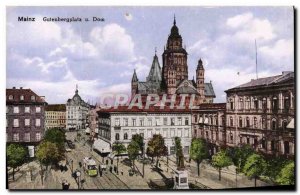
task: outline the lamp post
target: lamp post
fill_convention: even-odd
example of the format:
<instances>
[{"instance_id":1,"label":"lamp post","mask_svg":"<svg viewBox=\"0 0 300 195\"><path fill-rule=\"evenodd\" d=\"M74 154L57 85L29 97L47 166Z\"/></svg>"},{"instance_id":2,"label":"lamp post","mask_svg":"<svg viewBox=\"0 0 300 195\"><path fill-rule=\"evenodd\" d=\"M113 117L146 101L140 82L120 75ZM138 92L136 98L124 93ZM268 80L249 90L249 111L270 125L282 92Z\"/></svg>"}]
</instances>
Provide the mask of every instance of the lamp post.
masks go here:
<instances>
[{"instance_id":1,"label":"lamp post","mask_svg":"<svg viewBox=\"0 0 300 195\"><path fill-rule=\"evenodd\" d=\"M80 189L80 179L81 173L78 169L76 173L77 179L78 184L77 182L78 185L78 189Z\"/></svg>"},{"instance_id":2,"label":"lamp post","mask_svg":"<svg viewBox=\"0 0 300 195\"><path fill-rule=\"evenodd\" d=\"M144 151L145 147L145 143L143 143L143 149L142 147L143 153L143 177L144 179L145 167L145 149Z\"/></svg>"},{"instance_id":3,"label":"lamp post","mask_svg":"<svg viewBox=\"0 0 300 195\"><path fill-rule=\"evenodd\" d=\"M73 174L73 160L72 159L70 160L71 164L71 170Z\"/></svg>"}]
</instances>

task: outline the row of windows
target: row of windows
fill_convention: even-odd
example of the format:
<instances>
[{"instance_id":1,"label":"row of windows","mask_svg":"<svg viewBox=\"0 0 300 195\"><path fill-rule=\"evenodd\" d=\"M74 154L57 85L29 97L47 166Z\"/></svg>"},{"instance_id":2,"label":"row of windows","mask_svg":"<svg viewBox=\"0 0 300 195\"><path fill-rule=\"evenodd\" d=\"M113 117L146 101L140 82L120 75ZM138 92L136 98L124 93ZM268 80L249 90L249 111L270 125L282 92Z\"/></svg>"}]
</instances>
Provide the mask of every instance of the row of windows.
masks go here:
<instances>
[{"instance_id":1,"label":"row of windows","mask_svg":"<svg viewBox=\"0 0 300 195\"><path fill-rule=\"evenodd\" d=\"M20 107L18 106L13 106L13 113L20 113ZM26 113L30 113L31 111L30 107L29 106L25 106L24 108L24 112ZM40 106L36 106L35 108L35 112L38 113L42 112L41 111L41 107ZM6 106L6 113L10 112L9 111L9 106Z\"/></svg>"},{"instance_id":2,"label":"row of windows","mask_svg":"<svg viewBox=\"0 0 300 195\"><path fill-rule=\"evenodd\" d=\"M175 119L174 117L170 119L170 121L169 122L168 118L163 118L163 122L161 125L161 120L158 118L154 120L154 125L156 126L165 125L163 126L172 125L170 126L179 125L189 125L189 119L187 116L186 118L178 117L176 122L175 124ZM139 119L137 125L137 119L131 119L131 126L145 126L145 119ZM124 118L123 121L123 126L129 126L129 120L128 118ZM153 126L153 120L151 119L147 119L147 126ZM117 118L115 120L115 126L121 126L120 120L121 119Z\"/></svg>"},{"instance_id":3,"label":"row of windows","mask_svg":"<svg viewBox=\"0 0 300 195\"><path fill-rule=\"evenodd\" d=\"M238 103L239 109L260 109L268 109L268 107L267 98L265 97L260 100L254 97L252 102L248 96L244 102L244 100L243 98L239 98L239 102ZM289 95L285 95L287 96L284 96L282 102L283 106L281 107L284 109L289 109L291 106L290 96ZM270 104L272 110L277 110L279 107L279 101L277 97L275 96L271 98ZM229 102L229 109L233 110L234 108L235 110L235 104L234 99L230 98L228 102Z\"/></svg>"},{"instance_id":4,"label":"row of windows","mask_svg":"<svg viewBox=\"0 0 300 195\"><path fill-rule=\"evenodd\" d=\"M35 122L34 120L28 119L24 119L24 126L27 127L25 126L30 126L31 122L33 122L33 120L36 127L40 127L41 125L41 119L35 119ZM23 120L19 119L13 119L13 127L20 127L20 122ZM7 124L6 127L8 127L8 120L6 119L7 120Z\"/></svg>"},{"instance_id":5,"label":"row of windows","mask_svg":"<svg viewBox=\"0 0 300 195\"><path fill-rule=\"evenodd\" d=\"M170 137L174 138L175 137L189 137L189 129L182 130L178 129L176 131L171 129L169 134L168 130L163 130L162 133L162 135L160 130L153 131L151 130L145 131L147 132L146 136L148 137L146 138L150 138L154 135L157 134L161 134L164 138ZM127 132L123 133L123 140L127 140L130 139ZM115 138L116 140L120 140L120 133L115 133ZM141 136L144 137L144 133L140 133ZM133 135L135 134L137 133L133 133Z\"/></svg>"},{"instance_id":6,"label":"row of windows","mask_svg":"<svg viewBox=\"0 0 300 195\"><path fill-rule=\"evenodd\" d=\"M259 128L259 123L262 125L260 126L264 129L267 129L267 120L265 118L261 119L261 121L262 122L258 122L258 119L255 117L253 117L253 121L251 123L250 117L246 117L244 121L242 117L239 117L238 122L238 126L241 127L255 128ZM272 130L276 130L278 127L277 121L274 117L271 122L271 128ZM286 120L283 120L281 126L284 130L285 130L288 123ZM230 117L229 125L233 127L234 125L233 121L234 123L233 117Z\"/></svg>"},{"instance_id":7,"label":"row of windows","mask_svg":"<svg viewBox=\"0 0 300 195\"><path fill-rule=\"evenodd\" d=\"M35 133L35 140L31 140L31 133L25 133L23 139L23 141L27 142L34 141L40 141L41 139L41 133ZM21 141L20 140L20 138L19 133L13 133L12 137L12 141L17 142Z\"/></svg>"},{"instance_id":8,"label":"row of windows","mask_svg":"<svg viewBox=\"0 0 300 195\"><path fill-rule=\"evenodd\" d=\"M46 120L46 123L49 124L54 124L61 123L65 123L65 120Z\"/></svg>"},{"instance_id":9,"label":"row of windows","mask_svg":"<svg viewBox=\"0 0 300 195\"><path fill-rule=\"evenodd\" d=\"M16 98L12 95L9 95L9 100L13 100ZM31 98L30 96L31 101L35 101L36 99L36 97L32 95ZM20 97L19 97L22 102L24 99L24 95L20 95Z\"/></svg>"},{"instance_id":10,"label":"row of windows","mask_svg":"<svg viewBox=\"0 0 300 195\"><path fill-rule=\"evenodd\" d=\"M46 118L49 119L63 119L66 117L64 116L55 116L57 115L52 116L46 115Z\"/></svg>"}]
</instances>

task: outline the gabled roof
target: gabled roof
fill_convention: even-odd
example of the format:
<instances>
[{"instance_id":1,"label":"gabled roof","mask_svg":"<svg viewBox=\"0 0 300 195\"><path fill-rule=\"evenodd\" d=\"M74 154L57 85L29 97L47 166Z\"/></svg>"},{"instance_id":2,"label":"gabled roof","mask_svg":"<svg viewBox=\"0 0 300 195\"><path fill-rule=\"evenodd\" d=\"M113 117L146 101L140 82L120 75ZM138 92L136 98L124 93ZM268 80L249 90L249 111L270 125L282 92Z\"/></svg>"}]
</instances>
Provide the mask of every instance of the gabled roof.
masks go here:
<instances>
[{"instance_id":1,"label":"gabled roof","mask_svg":"<svg viewBox=\"0 0 300 195\"><path fill-rule=\"evenodd\" d=\"M194 86L194 84L192 80L189 80L185 79L181 81L177 86L177 88L176 93L179 94L198 94L197 90Z\"/></svg>"},{"instance_id":2,"label":"gabled roof","mask_svg":"<svg viewBox=\"0 0 300 195\"><path fill-rule=\"evenodd\" d=\"M151 66L148 77L146 79L147 81L151 81L160 82L162 79L162 73L160 65L158 59L157 55L155 53L155 56L153 58L152 66Z\"/></svg>"},{"instance_id":3,"label":"gabled roof","mask_svg":"<svg viewBox=\"0 0 300 195\"><path fill-rule=\"evenodd\" d=\"M226 91L228 91L234 89L248 88L249 87L266 86L271 85L279 83L284 82L290 79L294 79L294 72L290 71L283 71L281 75L277 75L269 77L267 77L256 79L252 79L251 81L233 88L232 88Z\"/></svg>"}]
</instances>

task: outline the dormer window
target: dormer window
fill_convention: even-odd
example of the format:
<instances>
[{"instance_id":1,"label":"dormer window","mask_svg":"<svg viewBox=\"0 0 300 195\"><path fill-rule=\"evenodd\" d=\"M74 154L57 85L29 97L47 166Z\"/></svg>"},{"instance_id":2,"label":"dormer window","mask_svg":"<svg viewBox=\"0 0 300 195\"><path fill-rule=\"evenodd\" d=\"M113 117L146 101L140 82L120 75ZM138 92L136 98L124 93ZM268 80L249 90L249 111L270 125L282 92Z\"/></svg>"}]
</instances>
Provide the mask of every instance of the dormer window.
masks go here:
<instances>
[{"instance_id":1,"label":"dormer window","mask_svg":"<svg viewBox=\"0 0 300 195\"><path fill-rule=\"evenodd\" d=\"M24 100L24 96L22 94L20 97L20 100Z\"/></svg>"},{"instance_id":2,"label":"dormer window","mask_svg":"<svg viewBox=\"0 0 300 195\"><path fill-rule=\"evenodd\" d=\"M13 95L9 95L9 100L13 100Z\"/></svg>"},{"instance_id":3,"label":"dormer window","mask_svg":"<svg viewBox=\"0 0 300 195\"><path fill-rule=\"evenodd\" d=\"M35 96L31 96L31 101L35 101Z\"/></svg>"}]
</instances>

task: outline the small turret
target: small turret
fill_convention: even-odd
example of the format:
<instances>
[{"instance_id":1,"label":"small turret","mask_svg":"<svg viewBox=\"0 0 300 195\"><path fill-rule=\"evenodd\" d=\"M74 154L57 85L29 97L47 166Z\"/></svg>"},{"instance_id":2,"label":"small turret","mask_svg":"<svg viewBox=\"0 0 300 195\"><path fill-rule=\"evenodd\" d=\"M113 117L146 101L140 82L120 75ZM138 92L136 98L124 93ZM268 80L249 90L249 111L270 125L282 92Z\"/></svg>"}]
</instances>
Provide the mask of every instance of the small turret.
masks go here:
<instances>
[{"instance_id":1,"label":"small turret","mask_svg":"<svg viewBox=\"0 0 300 195\"><path fill-rule=\"evenodd\" d=\"M205 98L205 93L204 95L205 90L204 77L205 69L204 71L203 63L201 59L201 57L198 61L198 63L196 71L196 81L197 91L200 95L197 102L199 103L203 103L203 101Z\"/></svg>"},{"instance_id":2,"label":"small turret","mask_svg":"<svg viewBox=\"0 0 300 195\"><path fill-rule=\"evenodd\" d=\"M134 68L134 72L132 77L131 88L132 89L131 92L132 97L134 97L138 90L138 80L137 75L135 70Z\"/></svg>"}]
</instances>

